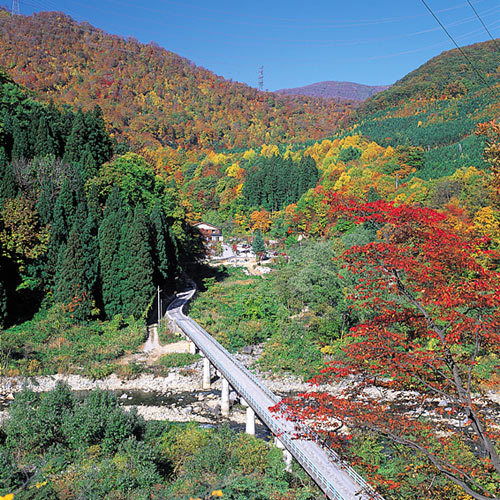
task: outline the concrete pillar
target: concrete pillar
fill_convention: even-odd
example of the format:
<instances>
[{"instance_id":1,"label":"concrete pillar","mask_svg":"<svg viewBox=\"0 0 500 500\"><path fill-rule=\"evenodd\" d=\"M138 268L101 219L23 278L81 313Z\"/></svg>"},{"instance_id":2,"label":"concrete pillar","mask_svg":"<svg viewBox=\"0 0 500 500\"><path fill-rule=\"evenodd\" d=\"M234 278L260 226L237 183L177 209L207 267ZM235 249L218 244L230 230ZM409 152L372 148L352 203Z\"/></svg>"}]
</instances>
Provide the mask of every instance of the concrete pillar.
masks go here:
<instances>
[{"instance_id":1,"label":"concrete pillar","mask_svg":"<svg viewBox=\"0 0 500 500\"><path fill-rule=\"evenodd\" d=\"M255 435L255 413L253 409L249 406L247 406L246 411L246 433L250 435Z\"/></svg>"},{"instance_id":2,"label":"concrete pillar","mask_svg":"<svg viewBox=\"0 0 500 500\"><path fill-rule=\"evenodd\" d=\"M210 389L211 387L211 383L210 362L208 358L204 357L203 360L203 383L202 385L203 389Z\"/></svg>"},{"instance_id":3,"label":"concrete pillar","mask_svg":"<svg viewBox=\"0 0 500 500\"><path fill-rule=\"evenodd\" d=\"M194 342L190 341L189 342L189 350L190 354L196 354L197 350L196 344Z\"/></svg>"},{"instance_id":4,"label":"concrete pillar","mask_svg":"<svg viewBox=\"0 0 500 500\"><path fill-rule=\"evenodd\" d=\"M221 411L222 415L227 417L229 414L230 405L229 398L229 383L226 378L223 377L222 380L221 402Z\"/></svg>"},{"instance_id":5,"label":"concrete pillar","mask_svg":"<svg viewBox=\"0 0 500 500\"><path fill-rule=\"evenodd\" d=\"M292 456L290 452L286 449L284 449L283 452L283 459L285 463L285 469L287 472L291 472L292 468Z\"/></svg>"},{"instance_id":6,"label":"concrete pillar","mask_svg":"<svg viewBox=\"0 0 500 500\"><path fill-rule=\"evenodd\" d=\"M285 447L279 438L275 437L274 439L274 443L276 447L283 450L283 460L285 463L285 470L289 472L291 472L292 459L292 455L291 454Z\"/></svg>"}]
</instances>

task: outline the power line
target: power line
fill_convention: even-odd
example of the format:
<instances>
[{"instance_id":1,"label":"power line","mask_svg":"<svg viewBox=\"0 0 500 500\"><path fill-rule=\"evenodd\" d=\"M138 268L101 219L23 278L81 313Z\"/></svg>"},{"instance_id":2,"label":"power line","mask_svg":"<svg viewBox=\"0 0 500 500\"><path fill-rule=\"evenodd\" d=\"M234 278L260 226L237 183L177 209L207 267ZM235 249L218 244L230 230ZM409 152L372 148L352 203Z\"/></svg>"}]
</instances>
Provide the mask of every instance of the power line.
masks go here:
<instances>
[{"instance_id":1,"label":"power line","mask_svg":"<svg viewBox=\"0 0 500 500\"><path fill-rule=\"evenodd\" d=\"M457 43L453 37L448 31L438 18L434 13L425 0L420 0L424 5L452 41L456 47L485 86L489 87L488 83L469 57L464 51Z\"/></svg>"},{"instance_id":2,"label":"power line","mask_svg":"<svg viewBox=\"0 0 500 500\"><path fill-rule=\"evenodd\" d=\"M484 22L482 18L481 18L476 10L470 1L471 0L467 0L467 2L479 20L490 37L491 39L494 43L498 50L500 50L500 47L498 43L494 38Z\"/></svg>"}]
</instances>

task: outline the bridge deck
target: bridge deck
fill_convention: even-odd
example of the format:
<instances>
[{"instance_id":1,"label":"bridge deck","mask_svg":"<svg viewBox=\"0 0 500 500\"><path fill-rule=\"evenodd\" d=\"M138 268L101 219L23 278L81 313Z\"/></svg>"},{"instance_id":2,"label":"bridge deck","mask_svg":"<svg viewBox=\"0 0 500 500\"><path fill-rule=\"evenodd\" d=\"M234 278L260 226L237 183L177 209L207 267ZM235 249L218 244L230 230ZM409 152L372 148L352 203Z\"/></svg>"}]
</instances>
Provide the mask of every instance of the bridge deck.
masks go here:
<instances>
[{"instance_id":1,"label":"bridge deck","mask_svg":"<svg viewBox=\"0 0 500 500\"><path fill-rule=\"evenodd\" d=\"M365 500L369 498L381 499L365 481L352 469L342 462L338 456L331 450L326 450L315 442L293 437L296 433L294 424L278 414L271 412L268 407L274 406L280 399L267 388L258 377L253 374L237 360L209 334L194 321L182 313L182 309L194 293L194 289L182 294L169 306L168 315L178 326L197 346L203 353L253 409L265 425L281 440L283 444L314 480L323 491L328 498L336 500Z\"/></svg>"}]
</instances>

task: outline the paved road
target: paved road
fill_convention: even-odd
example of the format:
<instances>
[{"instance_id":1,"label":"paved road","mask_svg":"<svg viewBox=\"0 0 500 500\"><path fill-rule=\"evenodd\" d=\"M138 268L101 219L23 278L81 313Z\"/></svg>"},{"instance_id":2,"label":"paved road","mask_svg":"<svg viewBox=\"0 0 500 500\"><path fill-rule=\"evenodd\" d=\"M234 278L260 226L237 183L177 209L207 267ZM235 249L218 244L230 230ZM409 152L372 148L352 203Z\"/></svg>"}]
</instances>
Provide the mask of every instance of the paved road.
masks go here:
<instances>
[{"instance_id":1,"label":"paved road","mask_svg":"<svg viewBox=\"0 0 500 500\"><path fill-rule=\"evenodd\" d=\"M194 321L182 313L182 308L194 294L195 289L181 294L168 308L168 315L198 347L204 354L254 410L259 417L281 441L294 457L305 469L324 492L328 498L338 500L365 500L371 498L382 500L381 496L376 496L371 489L356 472L345 465L340 460L333 452L326 450L313 441L292 438L296 433L295 427L293 423L270 411L269 407L273 406L281 399L274 394L253 374L237 360L209 334Z\"/></svg>"}]
</instances>

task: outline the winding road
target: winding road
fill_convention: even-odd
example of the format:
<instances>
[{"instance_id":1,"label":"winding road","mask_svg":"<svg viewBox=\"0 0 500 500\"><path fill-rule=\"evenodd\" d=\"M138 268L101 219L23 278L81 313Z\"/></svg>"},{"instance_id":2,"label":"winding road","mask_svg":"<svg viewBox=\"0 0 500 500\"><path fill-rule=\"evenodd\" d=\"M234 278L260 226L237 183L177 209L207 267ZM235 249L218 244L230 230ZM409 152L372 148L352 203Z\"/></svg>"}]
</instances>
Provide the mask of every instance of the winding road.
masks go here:
<instances>
[{"instance_id":1,"label":"winding road","mask_svg":"<svg viewBox=\"0 0 500 500\"><path fill-rule=\"evenodd\" d=\"M295 425L279 414L268 410L279 402L280 398L267 388L264 383L238 361L219 343L193 320L184 314L182 310L195 293L195 288L178 295L168 308L167 313L169 317L196 345L229 383L245 400L263 422L279 439L285 447L309 474L329 499L340 500L363 500L372 499L383 500L353 469L343 462L335 452L321 446L314 441L296 438Z\"/></svg>"}]
</instances>

